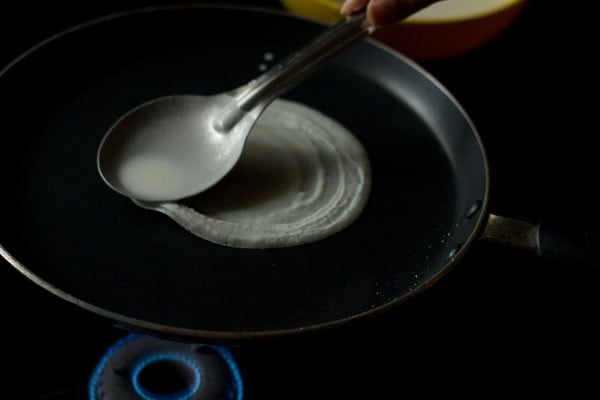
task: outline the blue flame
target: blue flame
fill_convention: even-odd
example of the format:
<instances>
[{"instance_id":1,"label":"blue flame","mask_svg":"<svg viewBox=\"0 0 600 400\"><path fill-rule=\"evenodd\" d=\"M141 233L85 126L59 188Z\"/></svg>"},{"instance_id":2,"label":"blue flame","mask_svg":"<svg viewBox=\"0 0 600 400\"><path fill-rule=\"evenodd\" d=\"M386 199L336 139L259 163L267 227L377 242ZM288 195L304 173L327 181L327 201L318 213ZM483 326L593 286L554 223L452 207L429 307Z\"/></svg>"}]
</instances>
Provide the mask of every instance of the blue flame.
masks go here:
<instances>
[{"instance_id":1,"label":"blue flame","mask_svg":"<svg viewBox=\"0 0 600 400\"><path fill-rule=\"evenodd\" d=\"M107 350L98 363L91 376L90 381L88 387L88 396L90 400L100 400L98 390L98 385L103 371L106 365L118 350L125 346L131 342L141 337L141 335L137 334L129 334L112 345Z\"/></svg>"},{"instance_id":2,"label":"blue flame","mask_svg":"<svg viewBox=\"0 0 600 400\"><path fill-rule=\"evenodd\" d=\"M200 369L196 363L189 358L177 353L161 353L157 354L152 354L136 363L130 376L131 382L140 399L145 400L190 400L199 390L202 378ZM181 392L169 395L159 395L149 392L141 387L138 380L140 372L146 367L151 364L160 361L174 361L181 362L190 367L194 374L194 381L192 387ZM129 334L110 346L100 360L94 369L89 381L88 390L88 396L90 400L103 400L104 394L100 385L102 375L109 361L114 357L117 352L130 343L145 336L138 334ZM240 370L235 360L229 350L224 347L216 346L206 346L217 352L229 368L232 378L232 385L227 395L228 400L243 400L243 383ZM134 400L132 399L118 399L121 400Z\"/></svg>"}]
</instances>

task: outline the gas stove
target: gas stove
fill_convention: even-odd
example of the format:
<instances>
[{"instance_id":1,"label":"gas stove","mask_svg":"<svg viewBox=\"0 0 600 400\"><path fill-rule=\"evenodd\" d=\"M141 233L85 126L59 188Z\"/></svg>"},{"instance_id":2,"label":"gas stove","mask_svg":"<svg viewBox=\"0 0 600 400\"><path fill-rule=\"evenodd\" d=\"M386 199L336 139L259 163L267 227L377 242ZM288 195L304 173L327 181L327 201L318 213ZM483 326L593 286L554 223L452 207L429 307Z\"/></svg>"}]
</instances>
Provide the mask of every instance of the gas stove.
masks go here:
<instances>
[{"instance_id":1,"label":"gas stove","mask_svg":"<svg viewBox=\"0 0 600 400\"><path fill-rule=\"evenodd\" d=\"M405 393L428 393L443 389L445 394L512 395L535 390L536 395L569 389L569 394L598 392L591 372L583 361L598 359L597 305L600 299L600 268L580 269L540 261L525 252L480 242L450 274L420 296L380 317L325 333L283 340L236 344L208 343L184 344L194 359L199 349L227 360L222 364L233 386L221 398L272 399L341 398L396 398ZM595 193L600 167L597 156L595 96L598 66L590 57L595 47L591 6L581 4L576 18L558 2L532 0L522 16L506 32L480 50L445 61L422 64L458 98L478 128L488 154L492 177L491 212L535 222L549 218L567 218L598 224L600 197ZM127 330L57 298L32 283L2 260L0 264L3 312L4 363L3 398L41 400L92 399L99 372L124 343L158 339L132 335ZM163 2L161 1L94 2L73 6L60 1L38 5L26 3L12 4L0 16L0 60L3 64L50 33L86 19L118 10ZM192 393L197 378L194 363L170 358L148 360L181 365L191 377L173 392ZM279 8L277 1L255 1L247 3Z\"/></svg>"}]
</instances>

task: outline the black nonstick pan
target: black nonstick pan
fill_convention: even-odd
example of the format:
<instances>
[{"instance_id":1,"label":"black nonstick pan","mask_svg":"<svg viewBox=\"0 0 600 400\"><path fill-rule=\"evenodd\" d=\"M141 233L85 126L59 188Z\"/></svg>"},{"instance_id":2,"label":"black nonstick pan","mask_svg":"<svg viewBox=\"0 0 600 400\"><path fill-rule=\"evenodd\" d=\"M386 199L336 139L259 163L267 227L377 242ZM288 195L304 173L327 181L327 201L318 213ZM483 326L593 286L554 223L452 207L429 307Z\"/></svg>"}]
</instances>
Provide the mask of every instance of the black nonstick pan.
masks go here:
<instances>
[{"instance_id":1,"label":"black nonstick pan","mask_svg":"<svg viewBox=\"0 0 600 400\"><path fill-rule=\"evenodd\" d=\"M242 340L294 334L335 326L384 311L429 287L451 269L478 238L485 237L543 251L545 234L536 226L488 214L488 171L485 153L474 126L452 96L425 72L398 54L366 41L347 52L285 96L328 114L353 132L366 148L372 163L373 189L364 213L349 229L314 244L271 250L245 250L215 245L192 236L162 215L141 209L103 184L96 168L96 151L105 132L122 114L145 101L171 94L213 94L236 87L259 74L267 52L280 59L319 33L324 27L308 21L258 9L197 6L177 6L119 14L82 25L49 39L21 56L0 73L0 108L3 122L0 179L4 188L0 200L0 254L31 280L64 299L133 328L157 334L201 340ZM587 247L586 239L565 251L593 263L598 251Z\"/></svg>"}]
</instances>

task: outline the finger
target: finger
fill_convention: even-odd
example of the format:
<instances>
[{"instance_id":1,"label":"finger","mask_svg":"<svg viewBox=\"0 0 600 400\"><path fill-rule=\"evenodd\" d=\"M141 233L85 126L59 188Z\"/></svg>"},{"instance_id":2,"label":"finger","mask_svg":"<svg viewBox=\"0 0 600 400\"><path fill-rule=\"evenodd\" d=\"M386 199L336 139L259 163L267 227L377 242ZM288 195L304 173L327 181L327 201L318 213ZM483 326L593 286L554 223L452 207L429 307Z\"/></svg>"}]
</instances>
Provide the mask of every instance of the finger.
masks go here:
<instances>
[{"instance_id":1,"label":"finger","mask_svg":"<svg viewBox=\"0 0 600 400\"><path fill-rule=\"evenodd\" d=\"M358 11L362 9L367 8L366 7L370 0L346 0L343 5L341 9L341 13L344 15L348 15Z\"/></svg>"}]
</instances>

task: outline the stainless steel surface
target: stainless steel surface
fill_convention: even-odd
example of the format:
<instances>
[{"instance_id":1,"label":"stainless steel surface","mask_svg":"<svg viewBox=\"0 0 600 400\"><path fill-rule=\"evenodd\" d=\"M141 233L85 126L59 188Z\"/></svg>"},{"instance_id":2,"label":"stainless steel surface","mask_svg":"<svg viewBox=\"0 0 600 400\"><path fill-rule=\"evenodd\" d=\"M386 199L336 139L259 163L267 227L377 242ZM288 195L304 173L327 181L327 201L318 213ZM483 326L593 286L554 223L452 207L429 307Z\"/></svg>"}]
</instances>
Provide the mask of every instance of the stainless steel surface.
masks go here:
<instances>
[{"instance_id":1,"label":"stainless steel surface","mask_svg":"<svg viewBox=\"0 0 600 400\"><path fill-rule=\"evenodd\" d=\"M525 250L533 251L536 249L539 230L539 225L510 218L490 214L488 220L487 224L482 236L482 239L495 243L516 247Z\"/></svg>"},{"instance_id":2,"label":"stainless steel surface","mask_svg":"<svg viewBox=\"0 0 600 400\"><path fill-rule=\"evenodd\" d=\"M274 99L293 87L325 63L340 51L352 45L376 29L369 25L364 12L349 17L317 37L296 53L291 55L251 82L231 92L210 96L176 96L160 98L137 107L118 120L109 130L100 145L97 160L98 169L105 182L118 193L143 201L165 201L186 198L206 190L222 179L236 164L242 152L247 136L261 113Z\"/></svg>"}]
</instances>

